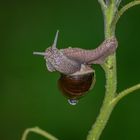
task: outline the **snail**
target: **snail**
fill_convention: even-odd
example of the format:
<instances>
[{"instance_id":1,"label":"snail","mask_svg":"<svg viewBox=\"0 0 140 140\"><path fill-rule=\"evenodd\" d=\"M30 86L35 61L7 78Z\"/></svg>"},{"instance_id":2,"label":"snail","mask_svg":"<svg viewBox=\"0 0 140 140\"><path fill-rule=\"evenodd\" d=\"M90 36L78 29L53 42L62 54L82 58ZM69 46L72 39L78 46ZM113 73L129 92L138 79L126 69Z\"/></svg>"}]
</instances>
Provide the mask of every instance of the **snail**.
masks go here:
<instances>
[{"instance_id":1,"label":"snail","mask_svg":"<svg viewBox=\"0 0 140 140\"><path fill-rule=\"evenodd\" d=\"M60 77L58 81L58 85L63 94L68 98L68 102L73 105L77 104L78 100L83 96L90 90L92 89L95 83L96 78L95 77L95 71L92 67L92 64L102 64L108 56L114 53L115 52L118 45L117 39L114 37L107 39L101 43L101 45L95 49L88 50L79 48L73 48L59 49L56 47L57 43L58 35L59 31L57 31L55 37L54 41L52 45L53 46L48 47L45 52L33 52L33 54L38 55L43 55L45 60L46 60L46 64L48 71L52 72L57 71L60 73Z\"/></svg>"}]
</instances>

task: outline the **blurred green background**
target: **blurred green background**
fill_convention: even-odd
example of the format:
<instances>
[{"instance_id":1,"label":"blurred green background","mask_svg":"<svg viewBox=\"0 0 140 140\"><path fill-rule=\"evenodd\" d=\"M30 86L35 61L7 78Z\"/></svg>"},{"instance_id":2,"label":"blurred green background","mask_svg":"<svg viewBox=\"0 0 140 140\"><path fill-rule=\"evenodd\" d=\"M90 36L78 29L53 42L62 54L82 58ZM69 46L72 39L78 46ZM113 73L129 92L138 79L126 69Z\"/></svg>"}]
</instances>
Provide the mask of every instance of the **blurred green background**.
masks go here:
<instances>
[{"instance_id":1,"label":"blurred green background","mask_svg":"<svg viewBox=\"0 0 140 140\"><path fill-rule=\"evenodd\" d=\"M52 44L56 30L59 29L60 31L58 42L58 48L65 48L69 46L89 49L97 47L104 40L103 25L103 19L99 4L98 4L97 0L47 0L10 1L6 0L0 2L0 62L1 62L0 71L1 82L0 87L0 140L20 140L22 132L29 127L38 126L47 131L53 134L62 140L85 140L87 134L99 111L104 94L104 88L105 80L104 73L100 66L95 66L97 79L95 87L88 95L81 99L75 107L68 104L66 98L62 96L57 87L57 80L59 77L59 73L51 73L47 71L43 57L32 55L33 51L44 51L48 46ZM118 91L137 83L140 82L140 16L140 6L136 6L135 8L131 9L123 16L118 24L116 33L119 43L119 47L117 51ZM108 124L101 137L101 140L140 140L140 90L124 98L117 106L113 112ZM31 134L28 138L31 140L45 140L44 138L35 134ZM119 6L122 7L127 1Z\"/></svg>"}]
</instances>

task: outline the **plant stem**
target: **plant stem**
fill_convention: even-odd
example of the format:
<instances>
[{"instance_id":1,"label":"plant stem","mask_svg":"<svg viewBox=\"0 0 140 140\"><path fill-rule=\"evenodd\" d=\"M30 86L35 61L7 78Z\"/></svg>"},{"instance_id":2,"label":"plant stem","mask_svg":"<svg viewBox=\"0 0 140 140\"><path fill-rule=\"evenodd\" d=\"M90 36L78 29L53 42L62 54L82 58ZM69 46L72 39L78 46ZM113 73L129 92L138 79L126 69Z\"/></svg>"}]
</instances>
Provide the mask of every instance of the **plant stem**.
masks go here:
<instances>
[{"instance_id":1,"label":"plant stem","mask_svg":"<svg viewBox=\"0 0 140 140\"><path fill-rule=\"evenodd\" d=\"M99 139L101 134L103 130L106 125L112 111L114 107L114 105L110 104L110 99L106 97L105 98L103 104L100 111L99 115L96 120L96 121L92 127L87 138L87 140L97 140Z\"/></svg>"},{"instance_id":2,"label":"plant stem","mask_svg":"<svg viewBox=\"0 0 140 140\"><path fill-rule=\"evenodd\" d=\"M104 99L103 104L100 110L100 112L96 120L91 129L87 138L87 140L97 140L99 139L102 132L107 123L108 120L114 107L115 107L115 104L111 104L111 102L114 98L116 94L117 79L116 72L116 57L115 52L113 55L109 56L104 64L102 65L105 72L106 80L106 90ZM113 32L111 25L113 19L116 11L114 5L115 7L115 2L113 3L111 3L107 8L103 10L104 18L105 38L108 38L112 36L115 36L115 32Z\"/></svg>"},{"instance_id":3,"label":"plant stem","mask_svg":"<svg viewBox=\"0 0 140 140\"><path fill-rule=\"evenodd\" d=\"M118 103L118 100L119 102L122 98L136 90L140 89L140 84L138 84L133 86L129 88L128 88L121 92L113 99L112 103L114 104Z\"/></svg>"},{"instance_id":4,"label":"plant stem","mask_svg":"<svg viewBox=\"0 0 140 140\"><path fill-rule=\"evenodd\" d=\"M131 2L130 2L127 4L122 8L118 11L112 23L113 26L116 27L117 26L115 26L120 18L126 11L132 7L133 7L140 4L140 0L135 0ZM115 29L114 27L114 31Z\"/></svg>"},{"instance_id":5,"label":"plant stem","mask_svg":"<svg viewBox=\"0 0 140 140\"><path fill-rule=\"evenodd\" d=\"M57 138L47 132L43 130L38 127L32 127L34 128L29 128L25 130L22 136L21 140L27 140L27 137L30 132L33 132L42 136L43 136L49 140L59 140Z\"/></svg>"},{"instance_id":6,"label":"plant stem","mask_svg":"<svg viewBox=\"0 0 140 140\"><path fill-rule=\"evenodd\" d=\"M104 100L100 110L100 112L87 137L87 140L99 140L101 134L107 123L112 111L117 103L125 96L140 88L140 84L138 84L127 89L123 91L118 94L116 94L117 84L116 62L116 55L114 52L114 54L108 57L106 61L102 66L105 72L106 80L106 90ZM105 37L106 39L112 37L110 36L115 36L115 30L117 22L122 14L127 10L132 7L138 4L140 4L140 2L139 0L135 1L129 3L125 6L118 12L117 10L118 6L120 3L120 1L119 0L117 4L115 0L110 0L108 5L105 6L104 0L98 0L101 6L102 11L104 16L104 31Z\"/></svg>"}]
</instances>

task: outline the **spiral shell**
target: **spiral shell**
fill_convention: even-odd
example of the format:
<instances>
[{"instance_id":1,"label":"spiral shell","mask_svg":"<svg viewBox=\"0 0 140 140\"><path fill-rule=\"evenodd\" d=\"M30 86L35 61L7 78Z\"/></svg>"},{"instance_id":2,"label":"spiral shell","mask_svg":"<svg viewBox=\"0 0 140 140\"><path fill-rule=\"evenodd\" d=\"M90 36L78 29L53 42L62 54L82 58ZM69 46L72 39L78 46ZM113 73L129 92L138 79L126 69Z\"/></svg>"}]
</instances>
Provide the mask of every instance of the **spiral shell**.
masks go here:
<instances>
[{"instance_id":1,"label":"spiral shell","mask_svg":"<svg viewBox=\"0 0 140 140\"><path fill-rule=\"evenodd\" d=\"M58 84L59 88L63 94L65 96L72 101L73 100L77 100L81 98L83 96L90 90L92 89L95 83L95 73L93 72L94 73L90 73L83 75L68 75L70 76L62 74L61 73L60 79L59 77Z\"/></svg>"}]
</instances>

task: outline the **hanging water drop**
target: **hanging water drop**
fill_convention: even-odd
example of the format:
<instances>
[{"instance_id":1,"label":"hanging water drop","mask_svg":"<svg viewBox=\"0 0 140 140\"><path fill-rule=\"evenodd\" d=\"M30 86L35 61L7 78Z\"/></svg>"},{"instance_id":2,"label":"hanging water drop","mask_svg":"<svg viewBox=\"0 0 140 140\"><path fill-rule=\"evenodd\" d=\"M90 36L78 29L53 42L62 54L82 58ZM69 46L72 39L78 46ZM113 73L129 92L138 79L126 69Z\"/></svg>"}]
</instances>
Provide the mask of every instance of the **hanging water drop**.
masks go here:
<instances>
[{"instance_id":1,"label":"hanging water drop","mask_svg":"<svg viewBox=\"0 0 140 140\"><path fill-rule=\"evenodd\" d=\"M68 103L71 105L76 105L78 102L78 100L74 99L68 99Z\"/></svg>"}]
</instances>

